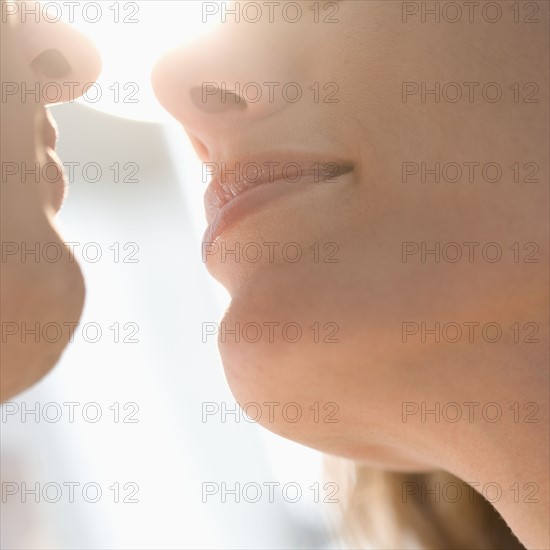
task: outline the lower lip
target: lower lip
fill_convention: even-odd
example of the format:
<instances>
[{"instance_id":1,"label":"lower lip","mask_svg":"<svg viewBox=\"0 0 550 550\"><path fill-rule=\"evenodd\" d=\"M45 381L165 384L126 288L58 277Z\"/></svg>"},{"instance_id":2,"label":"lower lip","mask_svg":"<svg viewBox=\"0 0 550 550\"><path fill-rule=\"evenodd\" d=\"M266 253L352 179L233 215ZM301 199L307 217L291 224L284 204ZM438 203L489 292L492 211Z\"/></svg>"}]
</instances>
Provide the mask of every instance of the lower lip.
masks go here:
<instances>
[{"instance_id":1,"label":"lower lip","mask_svg":"<svg viewBox=\"0 0 550 550\"><path fill-rule=\"evenodd\" d=\"M47 165L42 168L42 179L51 187L51 203L55 212L57 212L61 209L65 196L67 184L63 167L62 162L53 149L46 147L45 154Z\"/></svg>"},{"instance_id":2,"label":"lower lip","mask_svg":"<svg viewBox=\"0 0 550 550\"><path fill-rule=\"evenodd\" d=\"M320 185L331 185L327 182L320 182L312 175L311 178L302 178L299 183L293 183L283 180L260 184L252 188L232 199L219 210L207 228L203 237L203 243L212 243L225 232L232 228L247 216L252 214L271 204L279 198L292 194L306 193ZM353 174L353 171L347 173Z\"/></svg>"}]
</instances>

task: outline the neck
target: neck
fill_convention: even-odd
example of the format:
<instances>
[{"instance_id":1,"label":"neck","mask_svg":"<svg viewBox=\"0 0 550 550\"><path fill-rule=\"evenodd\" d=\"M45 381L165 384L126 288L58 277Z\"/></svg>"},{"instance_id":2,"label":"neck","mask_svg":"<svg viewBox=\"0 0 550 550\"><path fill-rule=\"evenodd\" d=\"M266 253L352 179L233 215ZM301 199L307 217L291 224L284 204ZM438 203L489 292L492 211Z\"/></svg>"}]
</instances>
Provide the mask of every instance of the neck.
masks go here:
<instances>
[{"instance_id":1,"label":"neck","mask_svg":"<svg viewBox=\"0 0 550 550\"><path fill-rule=\"evenodd\" d=\"M414 431L431 457L436 457L437 465L465 481L491 502L526 547L535 549L550 548L548 471L549 467L549 443L548 362L547 347L539 334L540 344L516 344L488 350L484 357L478 350L469 357L462 357L461 367L453 369L453 377L441 389L429 408L437 410L434 401L439 402L439 422L432 422L427 430L430 414L425 415L426 424L417 425ZM455 422L458 413L463 417ZM472 496L464 492L464 499Z\"/></svg>"}]
</instances>

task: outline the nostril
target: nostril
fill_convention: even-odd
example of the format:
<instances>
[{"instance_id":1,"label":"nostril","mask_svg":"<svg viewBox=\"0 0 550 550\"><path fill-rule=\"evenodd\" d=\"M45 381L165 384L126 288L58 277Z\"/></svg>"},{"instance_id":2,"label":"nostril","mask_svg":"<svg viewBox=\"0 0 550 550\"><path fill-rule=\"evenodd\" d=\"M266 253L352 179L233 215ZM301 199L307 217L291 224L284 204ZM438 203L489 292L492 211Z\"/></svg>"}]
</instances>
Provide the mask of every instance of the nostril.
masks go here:
<instances>
[{"instance_id":1,"label":"nostril","mask_svg":"<svg viewBox=\"0 0 550 550\"><path fill-rule=\"evenodd\" d=\"M37 56L32 62L32 67L47 77L56 79L64 77L70 74L72 70L71 66L64 55L58 49L47 49Z\"/></svg>"},{"instance_id":2,"label":"nostril","mask_svg":"<svg viewBox=\"0 0 550 550\"><path fill-rule=\"evenodd\" d=\"M190 96L193 103L197 108L204 112L213 114L237 110L243 110L247 108L247 103L242 97L235 93L225 90L195 87L190 90Z\"/></svg>"}]
</instances>

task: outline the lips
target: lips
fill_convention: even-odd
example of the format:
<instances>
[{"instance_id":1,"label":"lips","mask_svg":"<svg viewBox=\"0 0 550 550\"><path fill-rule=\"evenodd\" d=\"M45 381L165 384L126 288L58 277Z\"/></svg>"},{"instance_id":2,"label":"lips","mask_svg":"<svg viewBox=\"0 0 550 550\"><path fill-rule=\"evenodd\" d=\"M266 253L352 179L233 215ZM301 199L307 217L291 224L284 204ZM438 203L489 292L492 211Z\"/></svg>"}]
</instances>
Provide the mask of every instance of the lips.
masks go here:
<instances>
[{"instance_id":1,"label":"lips","mask_svg":"<svg viewBox=\"0 0 550 550\"><path fill-rule=\"evenodd\" d=\"M343 176L353 171L354 167L351 162L340 160L327 160L331 157L324 155L301 157L290 154L282 154L259 157L250 157L228 162L212 163L203 163L203 174L212 176L204 198L206 215L209 226L205 238L211 241L252 211L266 205L272 199L295 191L299 192L316 185L337 184Z\"/></svg>"},{"instance_id":2,"label":"lips","mask_svg":"<svg viewBox=\"0 0 550 550\"><path fill-rule=\"evenodd\" d=\"M58 136L57 126L49 111L45 109L42 119L42 130L43 142L47 164L42 170L43 179L50 189L49 197L51 205L56 213L60 210L64 200L66 192L66 184L62 162L56 154L55 149L57 144Z\"/></svg>"},{"instance_id":3,"label":"lips","mask_svg":"<svg viewBox=\"0 0 550 550\"><path fill-rule=\"evenodd\" d=\"M43 128L44 139L44 143L46 147L50 147L51 149L55 150L57 143L58 137L58 133L57 126L54 120L49 111L45 110L45 116Z\"/></svg>"}]
</instances>

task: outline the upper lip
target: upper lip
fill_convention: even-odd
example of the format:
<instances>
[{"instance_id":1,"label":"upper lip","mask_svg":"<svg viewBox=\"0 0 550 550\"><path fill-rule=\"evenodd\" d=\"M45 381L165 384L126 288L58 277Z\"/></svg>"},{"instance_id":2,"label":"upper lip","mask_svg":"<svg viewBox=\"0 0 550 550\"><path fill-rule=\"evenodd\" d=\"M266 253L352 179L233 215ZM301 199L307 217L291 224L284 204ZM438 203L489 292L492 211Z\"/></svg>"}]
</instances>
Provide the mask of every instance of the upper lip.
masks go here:
<instances>
[{"instance_id":1,"label":"upper lip","mask_svg":"<svg viewBox=\"0 0 550 550\"><path fill-rule=\"evenodd\" d=\"M45 108L41 120L42 140L46 155L45 160L47 164L52 163L57 166L59 177L51 179L52 171L48 172L48 177L51 184L51 203L55 212L59 211L64 201L66 186L62 164L55 151L57 143L58 135L57 125L50 112Z\"/></svg>"},{"instance_id":2,"label":"upper lip","mask_svg":"<svg viewBox=\"0 0 550 550\"><path fill-rule=\"evenodd\" d=\"M203 162L203 174L207 173L212 175L204 197L207 220L210 223L218 212L226 204L254 187L267 183L284 182L300 184L307 181L312 183L325 182L337 182L339 177L354 170L354 165L351 161L335 158L327 154L300 154L284 153L277 153L236 157L229 161Z\"/></svg>"},{"instance_id":3,"label":"upper lip","mask_svg":"<svg viewBox=\"0 0 550 550\"><path fill-rule=\"evenodd\" d=\"M44 124L43 126L44 138L44 142L45 146L55 150L57 143L58 137L58 133L57 126L54 120L49 111L45 110Z\"/></svg>"}]
</instances>

